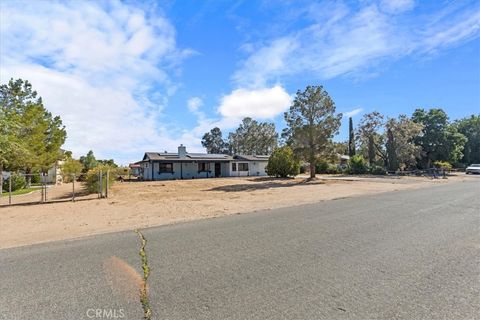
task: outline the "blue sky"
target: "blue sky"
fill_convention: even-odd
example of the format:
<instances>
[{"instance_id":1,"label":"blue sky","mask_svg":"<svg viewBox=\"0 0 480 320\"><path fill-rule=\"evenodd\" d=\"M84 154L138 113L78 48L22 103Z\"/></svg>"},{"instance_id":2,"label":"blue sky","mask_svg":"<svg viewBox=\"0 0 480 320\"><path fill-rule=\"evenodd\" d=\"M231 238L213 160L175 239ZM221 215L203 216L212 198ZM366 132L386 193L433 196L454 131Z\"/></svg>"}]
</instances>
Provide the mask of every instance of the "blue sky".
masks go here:
<instances>
[{"instance_id":1,"label":"blue sky","mask_svg":"<svg viewBox=\"0 0 480 320\"><path fill-rule=\"evenodd\" d=\"M323 85L335 101L338 111L352 116L356 124L364 113L376 110L393 117L401 113L410 115L415 108L441 107L454 119L480 113L480 3L476 1L416 1L412 0L372 1L197 1L66 1L5 1L0 2L0 78L3 84L11 77L29 79L50 111L61 116L67 128L68 137L65 148L73 151L77 157L92 149L99 158L113 158L124 164L141 158L144 151L174 151L180 143L186 144L189 151L202 151L200 136L214 126L219 126L225 133L236 128L245 115L263 121L274 121L279 131L284 127L283 116L297 90L309 85ZM336 140L346 139L347 125L343 125Z\"/></svg>"}]
</instances>

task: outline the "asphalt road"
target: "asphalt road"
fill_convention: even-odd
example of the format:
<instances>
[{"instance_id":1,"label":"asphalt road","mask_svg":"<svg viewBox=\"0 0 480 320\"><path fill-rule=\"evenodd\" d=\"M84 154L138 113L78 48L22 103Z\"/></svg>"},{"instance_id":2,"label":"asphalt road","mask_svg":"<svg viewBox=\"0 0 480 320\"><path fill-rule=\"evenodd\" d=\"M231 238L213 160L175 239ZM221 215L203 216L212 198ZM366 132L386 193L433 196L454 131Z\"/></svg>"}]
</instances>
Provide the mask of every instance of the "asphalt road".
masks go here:
<instances>
[{"instance_id":1,"label":"asphalt road","mask_svg":"<svg viewBox=\"0 0 480 320\"><path fill-rule=\"evenodd\" d=\"M144 230L151 273L149 281L152 319L478 319L480 314L480 180L431 187L427 189L395 192L371 196L327 201L315 204L154 228ZM140 272L139 239L132 231L12 249L0 250L0 319L142 319L143 314L140 302L116 289L106 275L105 261L114 256L125 261Z\"/></svg>"}]
</instances>

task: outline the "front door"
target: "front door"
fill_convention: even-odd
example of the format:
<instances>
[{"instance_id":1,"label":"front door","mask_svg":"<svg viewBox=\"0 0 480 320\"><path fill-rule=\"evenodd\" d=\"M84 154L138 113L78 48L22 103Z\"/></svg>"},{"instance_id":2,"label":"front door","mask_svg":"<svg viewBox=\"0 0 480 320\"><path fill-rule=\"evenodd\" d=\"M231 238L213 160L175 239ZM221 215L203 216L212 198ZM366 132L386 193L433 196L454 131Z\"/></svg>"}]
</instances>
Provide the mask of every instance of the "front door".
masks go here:
<instances>
[{"instance_id":1,"label":"front door","mask_svg":"<svg viewBox=\"0 0 480 320\"><path fill-rule=\"evenodd\" d=\"M215 163L215 177L221 177L221 163Z\"/></svg>"}]
</instances>

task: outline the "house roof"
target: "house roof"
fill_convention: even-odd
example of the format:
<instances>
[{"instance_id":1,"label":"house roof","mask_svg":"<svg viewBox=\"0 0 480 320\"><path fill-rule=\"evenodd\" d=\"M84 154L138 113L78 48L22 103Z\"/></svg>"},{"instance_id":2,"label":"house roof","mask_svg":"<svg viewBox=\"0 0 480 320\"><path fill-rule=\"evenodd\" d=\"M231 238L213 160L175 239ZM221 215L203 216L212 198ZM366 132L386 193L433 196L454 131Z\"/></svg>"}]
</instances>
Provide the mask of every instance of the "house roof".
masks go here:
<instances>
[{"instance_id":1,"label":"house roof","mask_svg":"<svg viewBox=\"0 0 480 320\"><path fill-rule=\"evenodd\" d=\"M235 155L233 158L235 159L247 161L268 161L269 157L268 155Z\"/></svg>"},{"instance_id":2,"label":"house roof","mask_svg":"<svg viewBox=\"0 0 480 320\"><path fill-rule=\"evenodd\" d=\"M250 161L268 161L269 157L268 155L238 155L232 156L224 154L217 154L195 153L186 153L185 158L180 158L177 153L170 153L146 152L144 156L142 161L185 161L189 162L194 161L229 161L233 160Z\"/></svg>"},{"instance_id":3,"label":"house roof","mask_svg":"<svg viewBox=\"0 0 480 320\"><path fill-rule=\"evenodd\" d=\"M181 159L177 153L164 153L150 152L146 152L144 156L143 161L147 161L151 160L156 161L189 161L187 162L196 161L228 161L233 159L231 156L223 154L215 154L193 153L186 153L186 157Z\"/></svg>"}]
</instances>

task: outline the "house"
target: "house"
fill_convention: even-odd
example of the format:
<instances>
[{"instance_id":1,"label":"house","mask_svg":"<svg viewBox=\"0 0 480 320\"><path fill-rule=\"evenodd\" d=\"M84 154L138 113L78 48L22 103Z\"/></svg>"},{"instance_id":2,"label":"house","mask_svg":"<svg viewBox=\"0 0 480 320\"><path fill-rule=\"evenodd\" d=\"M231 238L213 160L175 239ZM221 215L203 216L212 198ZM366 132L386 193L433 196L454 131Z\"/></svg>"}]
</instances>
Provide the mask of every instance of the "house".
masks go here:
<instances>
[{"instance_id":1,"label":"house","mask_svg":"<svg viewBox=\"0 0 480 320\"><path fill-rule=\"evenodd\" d=\"M257 155L235 155L233 156L222 154L188 153L185 146L179 145L177 153L170 153L146 152L142 160L135 164L140 165L140 175L145 180L193 179L198 178L231 177L242 176L265 176L269 156Z\"/></svg>"},{"instance_id":2,"label":"house","mask_svg":"<svg viewBox=\"0 0 480 320\"><path fill-rule=\"evenodd\" d=\"M136 177L140 176L141 174L141 168L142 168L140 164L134 163L133 164L129 164L129 166L130 170L129 175Z\"/></svg>"},{"instance_id":3,"label":"house","mask_svg":"<svg viewBox=\"0 0 480 320\"><path fill-rule=\"evenodd\" d=\"M48 170L45 178L45 182L49 184L62 184L63 182L62 170L61 169L65 161L61 160L57 160Z\"/></svg>"}]
</instances>

